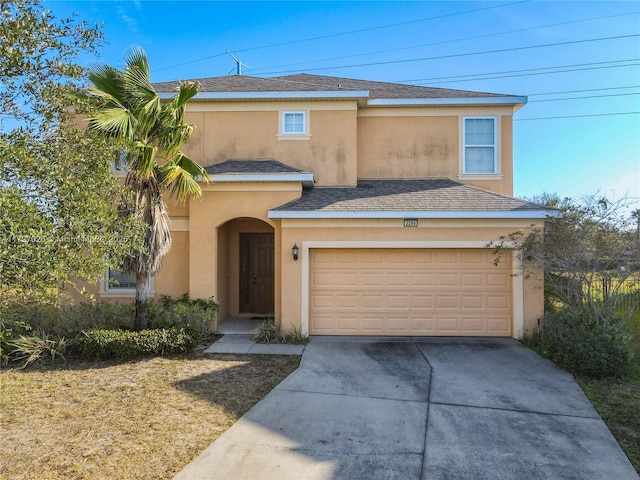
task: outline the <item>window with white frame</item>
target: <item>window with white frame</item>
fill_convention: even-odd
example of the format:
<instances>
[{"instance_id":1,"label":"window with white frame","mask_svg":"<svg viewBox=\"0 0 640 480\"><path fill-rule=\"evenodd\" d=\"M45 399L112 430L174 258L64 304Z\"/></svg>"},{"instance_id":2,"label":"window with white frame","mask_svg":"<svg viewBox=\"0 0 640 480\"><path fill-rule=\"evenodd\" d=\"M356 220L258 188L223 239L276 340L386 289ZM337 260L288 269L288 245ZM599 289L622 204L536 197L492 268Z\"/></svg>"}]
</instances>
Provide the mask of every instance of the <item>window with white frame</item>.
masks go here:
<instances>
[{"instance_id":1,"label":"window with white frame","mask_svg":"<svg viewBox=\"0 0 640 480\"><path fill-rule=\"evenodd\" d=\"M463 120L463 174L497 174L497 121L495 117L465 117Z\"/></svg>"},{"instance_id":2,"label":"window with white frame","mask_svg":"<svg viewBox=\"0 0 640 480\"><path fill-rule=\"evenodd\" d=\"M287 111L282 113L282 133L286 135L303 135L307 133L306 122L306 111Z\"/></svg>"},{"instance_id":3,"label":"window with white frame","mask_svg":"<svg viewBox=\"0 0 640 480\"><path fill-rule=\"evenodd\" d=\"M126 274L110 267L107 272L107 280L105 284L105 290L135 290L136 286L136 274Z\"/></svg>"}]
</instances>

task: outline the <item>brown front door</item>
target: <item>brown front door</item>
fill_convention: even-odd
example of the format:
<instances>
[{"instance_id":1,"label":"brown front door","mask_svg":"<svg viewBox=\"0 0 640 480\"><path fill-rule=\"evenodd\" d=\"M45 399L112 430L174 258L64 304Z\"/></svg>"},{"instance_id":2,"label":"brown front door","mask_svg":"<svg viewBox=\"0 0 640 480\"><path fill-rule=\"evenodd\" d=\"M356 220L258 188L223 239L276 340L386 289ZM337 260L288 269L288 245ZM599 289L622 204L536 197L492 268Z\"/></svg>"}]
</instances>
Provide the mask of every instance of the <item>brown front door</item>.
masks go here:
<instances>
[{"instance_id":1,"label":"brown front door","mask_svg":"<svg viewBox=\"0 0 640 480\"><path fill-rule=\"evenodd\" d=\"M274 309L274 233L240 233L240 313L273 313Z\"/></svg>"}]
</instances>

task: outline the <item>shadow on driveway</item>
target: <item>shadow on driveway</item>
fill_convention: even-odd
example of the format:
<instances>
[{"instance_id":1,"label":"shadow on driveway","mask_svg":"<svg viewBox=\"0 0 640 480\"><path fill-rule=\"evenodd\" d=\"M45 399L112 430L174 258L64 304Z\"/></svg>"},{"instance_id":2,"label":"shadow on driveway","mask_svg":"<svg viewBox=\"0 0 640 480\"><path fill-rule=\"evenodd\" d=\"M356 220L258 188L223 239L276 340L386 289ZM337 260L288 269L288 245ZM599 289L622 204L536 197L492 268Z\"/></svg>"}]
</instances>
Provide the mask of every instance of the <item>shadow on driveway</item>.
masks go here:
<instances>
[{"instance_id":1,"label":"shadow on driveway","mask_svg":"<svg viewBox=\"0 0 640 480\"><path fill-rule=\"evenodd\" d=\"M180 480L208 479L251 480L270 479L552 479L638 479L634 469L602 421L571 376L511 339L462 339L379 337L313 337L303 355L300 367L266 396L175 478Z\"/></svg>"}]
</instances>

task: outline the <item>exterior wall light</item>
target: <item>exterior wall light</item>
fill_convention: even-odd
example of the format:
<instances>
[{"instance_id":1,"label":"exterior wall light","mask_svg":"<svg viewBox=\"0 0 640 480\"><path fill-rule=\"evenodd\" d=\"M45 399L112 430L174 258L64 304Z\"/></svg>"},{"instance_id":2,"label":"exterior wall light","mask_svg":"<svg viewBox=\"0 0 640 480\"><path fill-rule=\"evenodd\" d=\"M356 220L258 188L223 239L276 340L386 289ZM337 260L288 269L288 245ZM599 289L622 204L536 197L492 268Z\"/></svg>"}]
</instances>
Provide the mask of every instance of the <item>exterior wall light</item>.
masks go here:
<instances>
[{"instance_id":1,"label":"exterior wall light","mask_svg":"<svg viewBox=\"0 0 640 480\"><path fill-rule=\"evenodd\" d=\"M294 245L292 248L292 252L294 261L297 261L299 257L299 248L296 243Z\"/></svg>"}]
</instances>

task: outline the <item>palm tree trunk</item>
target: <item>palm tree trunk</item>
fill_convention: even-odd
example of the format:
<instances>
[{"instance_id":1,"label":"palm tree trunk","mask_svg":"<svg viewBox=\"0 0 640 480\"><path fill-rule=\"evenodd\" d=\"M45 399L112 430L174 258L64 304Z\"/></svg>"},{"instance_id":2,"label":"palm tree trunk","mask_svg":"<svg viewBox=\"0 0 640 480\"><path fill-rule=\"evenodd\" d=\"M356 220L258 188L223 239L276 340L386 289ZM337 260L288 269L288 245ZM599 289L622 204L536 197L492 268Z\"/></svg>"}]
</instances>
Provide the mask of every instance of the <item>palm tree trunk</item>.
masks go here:
<instances>
[{"instance_id":1,"label":"palm tree trunk","mask_svg":"<svg viewBox=\"0 0 640 480\"><path fill-rule=\"evenodd\" d=\"M138 274L136 276L136 310L134 326L137 331L149 328L150 321L149 308L149 296L150 292L149 277L148 275Z\"/></svg>"}]
</instances>

